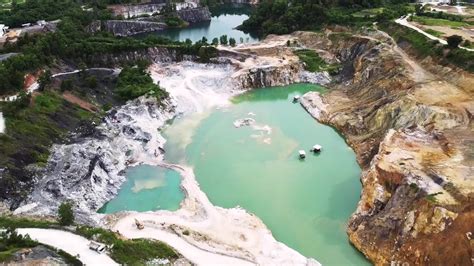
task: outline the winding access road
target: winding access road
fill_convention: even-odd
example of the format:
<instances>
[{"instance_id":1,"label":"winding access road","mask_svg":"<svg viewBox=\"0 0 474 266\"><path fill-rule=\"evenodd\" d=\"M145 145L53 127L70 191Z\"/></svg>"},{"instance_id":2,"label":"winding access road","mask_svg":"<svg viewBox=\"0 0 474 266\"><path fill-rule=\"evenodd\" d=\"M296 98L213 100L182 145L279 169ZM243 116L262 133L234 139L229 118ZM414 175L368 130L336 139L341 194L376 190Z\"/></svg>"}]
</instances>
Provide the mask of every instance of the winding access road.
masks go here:
<instances>
[{"instance_id":1,"label":"winding access road","mask_svg":"<svg viewBox=\"0 0 474 266\"><path fill-rule=\"evenodd\" d=\"M25 228L20 228L16 231L22 235L29 235L31 239L64 251L73 256L77 256L80 261L86 265L119 265L107 255L103 253L98 253L89 249L88 245L90 241L84 237L65 231L53 229Z\"/></svg>"},{"instance_id":2,"label":"winding access road","mask_svg":"<svg viewBox=\"0 0 474 266\"><path fill-rule=\"evenodd\" d=\"M432 35L426 32L412 24L411 25L408 21L408 18L413 14L410 14L406 16L403 16L395 21L396 23L401 25L412 29L424 35L430 39L432 40L436 40L445 45L447 45L447 41L445 40ZM460 46L459 48L469 51L474 52L474 49L469 48Z\"/></svg>"}]
</instances>

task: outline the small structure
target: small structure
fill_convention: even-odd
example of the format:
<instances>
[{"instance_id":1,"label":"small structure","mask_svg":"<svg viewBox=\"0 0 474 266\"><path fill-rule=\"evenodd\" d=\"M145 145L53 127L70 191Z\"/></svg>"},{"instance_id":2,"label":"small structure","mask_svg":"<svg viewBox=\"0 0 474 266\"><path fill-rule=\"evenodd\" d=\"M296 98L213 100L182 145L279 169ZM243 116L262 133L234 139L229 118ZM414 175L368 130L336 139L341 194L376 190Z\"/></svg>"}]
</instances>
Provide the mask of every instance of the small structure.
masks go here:
<instances>
[{"instance_id":1,"label":"small structure","mask_svg":"<svg viewBox=\"0 0 474 266\"><path fill-rule=\"evenodd\" d=\"M105 244L100 243L95 241L90 241L89 245L89 249L96 251L98 253L103 253L106 249L106 248Z\"/></svg>"},{"instance_id":2,"label":"small structure","mask_svg":"<svg viewBox=\"0 0 474 266\"><path fill-rule=\"evenodd\" d=\"M3 24L0 24L0 37L6 34L7 33L8 27Z\"/></svg>"},{"instance_id":3,"label":"small structure","mask_svg":"<svg viewBox=\"0 0 474 266\"><path fill-rule=\"evenodd\" d=\"M322 147L323 146L321 146L317 144L318 145L314 145L312 149L310 150L316 153L319 153L321 151Z\"/></svg>"},{"instance_id":4,"label":"small structure","mask_svg":"<svg viewBox=\"0 0 474 266\"><path fill-rule=\"evenodd\" d=\"M298 95L294 96L293 101L294 102L295 102L299 101L300 97L301 96Z\"/></svg>"},{"instance_id":5,"label":"small structure","mask_svg":"<svg viewBox=\"0 0 474 266\"><path fill-rule=\"evenodd\" d=\"M299 150L299 157L300 159L304 159L306 156L306 154L304 150Z\"/></svg>"},{"instance_id":6,"label":"small structure","mask_svg":"<svg viewBox=\"0 0 474 266\"><path fill-rule=\"evenodd\" d=\"M137 228L137 229L142 230L144 229L144 225L139 221L136 219L135 220L135 224Z\"/></svg>"}]
</instances>

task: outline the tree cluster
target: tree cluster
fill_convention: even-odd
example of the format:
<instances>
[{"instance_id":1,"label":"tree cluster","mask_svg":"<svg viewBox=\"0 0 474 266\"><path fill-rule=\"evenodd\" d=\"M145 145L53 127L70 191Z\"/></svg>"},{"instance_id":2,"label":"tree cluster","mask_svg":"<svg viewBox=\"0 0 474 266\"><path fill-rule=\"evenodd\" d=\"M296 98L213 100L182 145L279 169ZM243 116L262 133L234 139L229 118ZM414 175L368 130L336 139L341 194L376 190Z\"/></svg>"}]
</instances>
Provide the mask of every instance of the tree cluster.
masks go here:
<instances>
[{"instance_id":1,"label":"tree cluster","mask_svg":"<svg viewBox=\"0 0 474 266\"><path fill-rule=\"evenodd\" d=\"M246 31L253 31L264 35L272 33L275 34L284 34L299 30L310 30L319 29L322 25L335 23L340 24L350 24L357 21L352 15L353 12L364 8L372 8L390 4L391 8L384 9L384 15L377 18L384 18L398 16L400 13L401 4L408 2L404 0L380 1L382 0L342 0L338 1L322 0L263 0L252 14L249 19L244 22L240 28Z\"/></svg>"}]
</instances>

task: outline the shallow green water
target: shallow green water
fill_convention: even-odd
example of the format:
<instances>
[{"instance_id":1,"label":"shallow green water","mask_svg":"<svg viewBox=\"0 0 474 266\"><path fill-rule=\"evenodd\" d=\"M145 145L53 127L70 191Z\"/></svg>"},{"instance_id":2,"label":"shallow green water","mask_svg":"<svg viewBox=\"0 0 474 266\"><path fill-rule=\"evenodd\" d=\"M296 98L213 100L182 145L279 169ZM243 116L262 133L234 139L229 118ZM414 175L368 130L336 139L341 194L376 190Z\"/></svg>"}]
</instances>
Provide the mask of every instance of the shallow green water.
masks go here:
<instances>
[{"instance_id":1,"label":"shallow green water","mask_svg":"<svg viewBox=\"0 0 474 266\"><path fill-rule=\"evenodd\" d=\"M236 39L237 43L240 43L240 38L242 38L244 42L253 42L259 40L255 35L248 34L234 28L241 25L243 21L247 19L250 11L249 7L235 7L237 8L228 7L213 11L213 14L210 22L197 23L185 28L174 28L154 33L152 33L161 36L166 36L173 40L185 41L187 38L194 42L201 40L203 36L207 38L210 43L213 38L218 38L222 35L226 35L230 38Z\"/></svg>"},{"instance_id":2,"label":"shallow green water","mask_svg":"<svg viewBox=\"0 0 474 266\"><path fill-rule=\"evenodd\" d=\"M356 162L355 155L342 138L335 130L316 121L299 105L290 102L294 95L301 94L310 90L322 90L322 88L311 85L300 84L285 87L258 89L237 97L233 100L234 104L228 108L190 117L175 121L165 132L166 142L166 160L177 163L185 163L194 167L195 173L202 189L214 204L223 207L234 207L238 205L254 213L263 220L277 239L307 256L313 257L326 265L364 265L369 263L349 244L345 230L345 225L351 213L355 210L361 189L359 181L360 169ZM249 116L256 120L255 126L234 127L233 121ZM312 155L309 150L315 143L323 146L322 154ZM303 161L298 159L297 151L301 149L306 150L308 157ZM272 128L270 134L265 126Z\"/></svg>"},{"instance_id":3,"label":"shallow green water","mask_svg":"<svg viewBox=\"0 0 474 266\"><path fill-rule=\"evenodd\" d=\"M127 179L122 186L117 196L102 207L98 212L103 213L112 213L124 210L146 211L163 209L168 210L177 210L184 196L180 188L181 176L175 171L155 166L145 165L141 165L128 169L126 174Z\"/></svg>"}]
</instances>

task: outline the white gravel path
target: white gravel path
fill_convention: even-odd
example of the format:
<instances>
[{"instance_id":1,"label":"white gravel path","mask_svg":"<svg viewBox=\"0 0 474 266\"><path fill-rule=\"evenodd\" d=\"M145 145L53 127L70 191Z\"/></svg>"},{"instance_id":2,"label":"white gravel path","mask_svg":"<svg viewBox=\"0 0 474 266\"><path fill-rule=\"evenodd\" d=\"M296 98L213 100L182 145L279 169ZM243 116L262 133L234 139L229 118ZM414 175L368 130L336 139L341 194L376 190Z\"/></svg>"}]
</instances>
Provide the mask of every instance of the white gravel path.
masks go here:
<instances>
[{"instance_id":1,"label":"white gravel path","mask_svg":"<svg viewBox=\"0 0 474 266\"><path fill-rule=\"evenodd\" d=\"M413 25L408 22L408 18L412 15L410 14L406 16L404 16L394 21L397 23L406 27L408 27L424 35L430 39L432 40L436 40L445 45L447 45L447 41L445 40L432 35ZM474 52L474 49L463 47L460 46L459 48L469 51Z\"/></svg>"},{"instance_id":2,"label":"white gravel path","mask_svg":"<svg viewBox=\"0 0 474 266\"><path fill-rule=\"evenodd\" d=\"M32 239L42 243L64 251L74 256L79 255L79 260L86 265L119 265L108 256L105 254L100 254L89 249L88 245L90 241L83 237L69 232L53 229L24 228L18 229L17 230L19 234L24 235L28 234Z\"/></svg>"}]
</instances>

